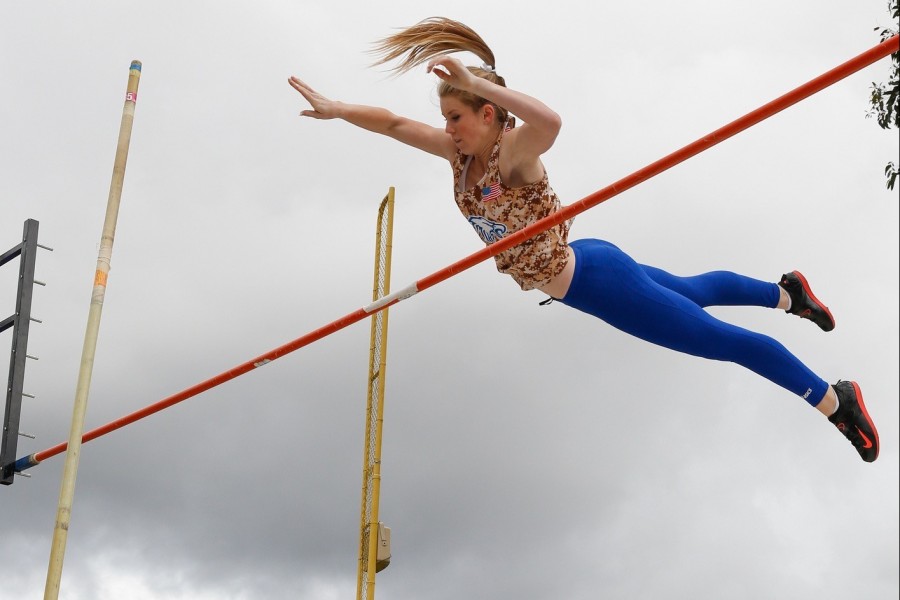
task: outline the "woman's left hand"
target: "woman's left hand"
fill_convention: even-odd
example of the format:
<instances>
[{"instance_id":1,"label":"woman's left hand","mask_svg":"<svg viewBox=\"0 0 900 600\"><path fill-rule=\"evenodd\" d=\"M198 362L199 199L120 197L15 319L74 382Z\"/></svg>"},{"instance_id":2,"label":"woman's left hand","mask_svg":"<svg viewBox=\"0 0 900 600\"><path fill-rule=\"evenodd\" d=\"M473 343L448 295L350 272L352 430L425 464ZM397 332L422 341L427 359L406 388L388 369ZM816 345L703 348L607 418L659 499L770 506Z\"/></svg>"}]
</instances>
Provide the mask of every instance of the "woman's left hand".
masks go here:
<instances>
[{"instance_id":1,"label":"woman's left hand","mask_svg":"<svg viewBox=\"0 0 900 600\"><path fill-rule=\"evenodd\" d=\"M443 81L457 89L464 91L470 91L470 87L477 78L465 67L462 62L455 58L450 56L443 56L432 59L427 65L427 72L433 73Z\"/></svg>"}]
</instances>

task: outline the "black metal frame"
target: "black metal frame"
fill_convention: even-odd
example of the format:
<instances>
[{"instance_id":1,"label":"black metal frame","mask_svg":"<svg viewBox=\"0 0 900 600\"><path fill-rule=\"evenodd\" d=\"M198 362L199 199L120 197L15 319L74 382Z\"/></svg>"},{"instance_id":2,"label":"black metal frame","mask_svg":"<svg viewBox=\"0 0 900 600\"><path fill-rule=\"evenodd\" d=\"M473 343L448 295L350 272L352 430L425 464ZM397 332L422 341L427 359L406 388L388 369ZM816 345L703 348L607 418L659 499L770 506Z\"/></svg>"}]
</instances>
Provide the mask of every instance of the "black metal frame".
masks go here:
<instances>
[{"instance_id":1,"label":"black metal frame","mask_svg":"<svg viewBox=\"0 0 900 600\"><path fill-rule=\"evenodd\" d=\"M31 319L31 310L37 249L38 221L30 219L25 222L22 243L0 255L0 267L18 256L20 261L16 306L14 314L0 321L0 332L12 327L13 334L2 436L2 445L0 445L0 484L9 485L13 483L21 409L29 327Z\"/></svg>"}]
</instances>

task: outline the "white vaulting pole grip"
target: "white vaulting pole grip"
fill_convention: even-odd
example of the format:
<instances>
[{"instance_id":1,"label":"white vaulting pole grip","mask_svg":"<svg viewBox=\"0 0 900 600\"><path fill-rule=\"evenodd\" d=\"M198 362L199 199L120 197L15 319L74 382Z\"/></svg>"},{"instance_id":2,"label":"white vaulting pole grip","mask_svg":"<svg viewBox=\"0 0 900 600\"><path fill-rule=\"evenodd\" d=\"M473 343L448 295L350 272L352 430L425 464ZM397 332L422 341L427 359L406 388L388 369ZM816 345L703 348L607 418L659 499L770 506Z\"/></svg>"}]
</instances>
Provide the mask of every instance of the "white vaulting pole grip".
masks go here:
<instances>
[{"instance_id":1,"label":"white vaulting pole grip","mask_svg":"<svg viewBox=\"0 0 900 600\"><path fill-rule=\"evenodd\" d=\"M416 282L398 291L387 295L362 308L363 311L370 314L378 311L387 306L392 305L413 296L419 291L417 287Z\"/></svg>"}]
</instances>

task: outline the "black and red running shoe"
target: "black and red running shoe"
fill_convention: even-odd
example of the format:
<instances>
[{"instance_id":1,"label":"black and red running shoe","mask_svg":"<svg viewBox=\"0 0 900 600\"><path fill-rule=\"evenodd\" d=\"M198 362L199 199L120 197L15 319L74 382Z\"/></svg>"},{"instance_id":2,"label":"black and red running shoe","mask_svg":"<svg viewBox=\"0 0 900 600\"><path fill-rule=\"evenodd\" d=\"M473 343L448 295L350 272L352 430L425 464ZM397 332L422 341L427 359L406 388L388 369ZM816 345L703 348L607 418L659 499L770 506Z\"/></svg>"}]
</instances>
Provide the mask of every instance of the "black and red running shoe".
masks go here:
<instances>
[{"instance_id":1,"label":"black and red running shoe","mask_svg":"<svg viewBox=\"0 0 900 600\"><path fill-rule=\"evenodd\" d=\"M877 431L872 420L867 412L859 386L856 382L838 381L833 387L838 397L839 403L838 410L828 418L854 446L864 461L869 462L875 461L879 453L879 439Z\"/></svg>"},{"instance_id":2,"label":"black and red running shoe","mask_svg":"<svg viewBox=\"0 0 900 600\"><path fill-rule=\"evenodd\" d=\"M835 321L828 307L821 303L812 292L806 278L798 271L793 271L782 276L779 285L789 294L791 301L791 308L785 312L794 314L814 322L824 331L828 332L833 330L835 326Z\"/></svg>"}]
</instances>

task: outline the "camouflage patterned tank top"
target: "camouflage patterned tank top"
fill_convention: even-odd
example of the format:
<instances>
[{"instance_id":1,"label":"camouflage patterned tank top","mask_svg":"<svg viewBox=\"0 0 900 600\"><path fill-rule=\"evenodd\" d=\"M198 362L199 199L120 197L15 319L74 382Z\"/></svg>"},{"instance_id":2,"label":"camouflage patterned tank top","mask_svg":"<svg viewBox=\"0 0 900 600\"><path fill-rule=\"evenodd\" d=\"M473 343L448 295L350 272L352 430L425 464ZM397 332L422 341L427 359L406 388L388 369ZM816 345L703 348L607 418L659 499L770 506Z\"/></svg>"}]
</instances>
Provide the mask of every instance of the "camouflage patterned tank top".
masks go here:
<instances>
[{"instance_id":1,"label":"camouflage patterned tank top","mask_svg":"<svg viewBox=\"0 0 900 600\"><path fill-rule=\"evenodd\" d=\"M546 170L539 181L517 188L508 188L501 180L499 168L500 147L504 132L502 130L490 155L485 177L476 186L465 189L466 174L473 157L458 152L453 162L455 200L460 210L484 242L489 245L508 235L558 211L561 207L560 200L550 186ZM567 260L567 240L571 219L494 256L498 271L510 275L524 291L542 287L565 268ZM504 130L514 128L514 121L511 117Z\"/></svg>"}]
</instances>

